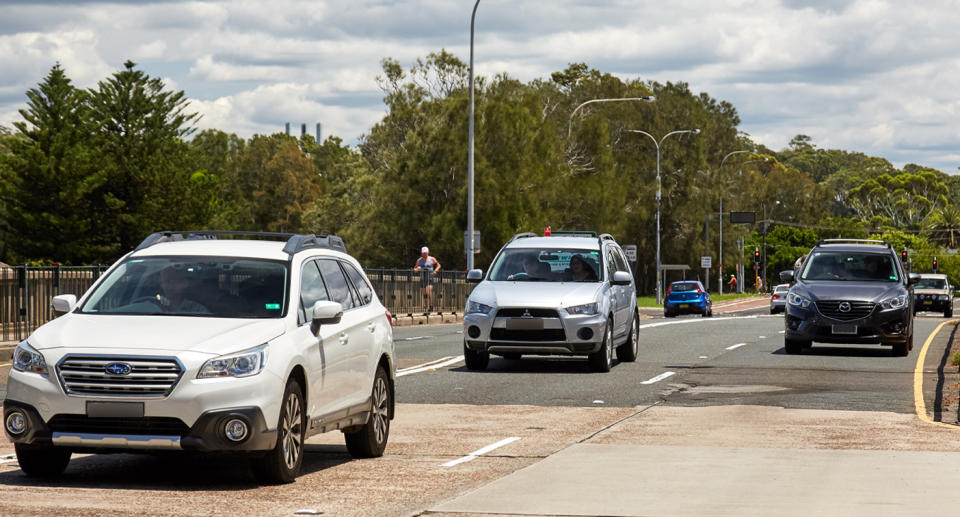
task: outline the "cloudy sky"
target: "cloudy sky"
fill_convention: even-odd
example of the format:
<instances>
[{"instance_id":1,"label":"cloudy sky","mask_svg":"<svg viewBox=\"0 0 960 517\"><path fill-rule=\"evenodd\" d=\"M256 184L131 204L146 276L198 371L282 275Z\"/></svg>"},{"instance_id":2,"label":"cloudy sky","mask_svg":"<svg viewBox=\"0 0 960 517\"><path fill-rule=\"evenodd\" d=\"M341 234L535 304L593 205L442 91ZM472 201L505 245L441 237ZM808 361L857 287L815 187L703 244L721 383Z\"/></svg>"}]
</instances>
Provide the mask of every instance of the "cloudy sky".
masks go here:
<instances>
[{"instance_id":1,"label":"cloudy sky","mask_svg":"<svg viewBox=\"0 0 960 517\"><path fill-rule=\"evenodd\" d=\"M960 161L960 6L958 0L892 1L870 0L671 0L558 0L548 1L482 0L477 13L475 53L476 74L505 73L525 81L546 76L574 61L629 79L688 82L692 90L733 103L742 118L741 129L758 142L779 150L797 133L809 134L817 147L845 149L885 157L899 167L916 162L956 174ZM282 131L285 122L306 123L310 131L322 121L324 135L335 134L352 144L386 113L376 81L383 57L396 58L407 68L415 59L444 48L468 61L471 0L276 0L180 1L0 0L0 124L10 126L25 103L25 91L39 83L57 60L79 87L92 87L131 59L149 75L164 78L172 88L184 90L203 117L198 126L222 129L243 136Z\"/></svg>"}]
</instances>

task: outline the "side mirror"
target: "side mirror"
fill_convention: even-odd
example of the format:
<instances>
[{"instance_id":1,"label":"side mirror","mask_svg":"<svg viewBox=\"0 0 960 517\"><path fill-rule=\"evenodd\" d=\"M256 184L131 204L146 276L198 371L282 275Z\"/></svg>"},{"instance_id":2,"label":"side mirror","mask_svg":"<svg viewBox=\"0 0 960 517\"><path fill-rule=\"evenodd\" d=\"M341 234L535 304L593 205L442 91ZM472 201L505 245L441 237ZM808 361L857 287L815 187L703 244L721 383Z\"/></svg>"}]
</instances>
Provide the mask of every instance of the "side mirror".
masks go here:
<instances>
[{"instance_id":1,"label":"side mirror","mask_svg":"<svg viewBox=\"0 0 960 517\"><path fill-rule=\"evenodd\" d=\"M632 281L632 276L628 273L624 271L616 271L613 275L611 282L612 285L630 285Z\"/></svg>"},{"instance_id":2,"label":"side mirror","mask_svg":"<svg viewBox=\"0 0 960 517\"><path fill-rule=\"evenodd\" d=\"M75 308L77 300L76 296L72 294L67 294L63 295L60 295L53 297L51 304L52 309L58 316L64 314L71 312Z\"/></svg>"},{"instance_id":3,"label":"side mirror","mask_svg":"<svg viewBox=\"0 0 960 517\"><path fill-rule=\"evenodd\" d=\"M908 285L913 285L919 282L921 278L920 274L916 273L909 273L908 276Z\"/></svg>"},{"instance_id":4,"label":"side mirror","mask_svg":"<svg viewBox=\"0 0 960 517\"><path fill-rule=\"evenodd\" d=\"M468 283L478 283L482 281L483 277L483 273L482 269L473 269L468 271L466 279Z\"/></svg>"},{"instance_id":5,"label":"side mirror","mask_svg":"<svg viewBox=\"0 0 960 517\"><path fill-rule=\"evenodd\" d=\"M794 283L795 279L795 275L793 270L786 270L780 272L779 277L780 275L781 282L786 283L790 283L790 284Z\"/></svg>"},{"instance_id":6,"label":"side mirror","mask_svg":"<svg viewBox=\"0 0 960 517\"><path fill-rule=\"evenodd\" d=\"M337 302L321 300L316 302L312 308L312 319L315 325L332 324L339 323L343 314L343 309L341 304Z\"/></svg>"}]
</instances>

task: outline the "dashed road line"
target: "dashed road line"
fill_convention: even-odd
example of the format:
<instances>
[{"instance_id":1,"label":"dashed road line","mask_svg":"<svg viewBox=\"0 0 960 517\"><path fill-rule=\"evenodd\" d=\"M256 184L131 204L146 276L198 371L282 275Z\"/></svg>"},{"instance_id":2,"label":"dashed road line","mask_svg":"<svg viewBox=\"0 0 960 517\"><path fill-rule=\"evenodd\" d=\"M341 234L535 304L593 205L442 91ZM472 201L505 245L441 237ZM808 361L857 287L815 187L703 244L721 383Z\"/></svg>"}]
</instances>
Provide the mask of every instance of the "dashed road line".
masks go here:
<instances>
[{"instance_id":1,"label":"dashed road line","mask_svg":"<svg viewBox=\"0 0 960 517\"><path fill-rule=\"evenodd\" d=\"M747 345L747 343L740 343L733 345L726 348L726 350L734 350L736 349Z\"/></svg>"},{"instance_id":2,"label":"dashed road line","mask_svg":"<svg viewBox=\"0 0 960 517\"><path fill-rule=\"evenodd\" d=\"M720 317L707 318L687 319L672 321L660 322L641 325L638 326L639 329L650 328L669 325L698 323L705 323L715 321L721 321L743 319L756 319L757 315L752 315L750 316L742 316Z\"/></svg>"},{"instance_id":3,"label":"dashed road line","mask_svg":"<svg viewBox=\"0 0 960 517\"><path fill-rule=\"evenodd\" d=\"M464 356L451 357L449 356L415 366L402 369L397 371L397 377L399 377L420 372L434 370L455 364L464 360Z\"/></svg>"},{"instance_id":4,"label":"dashed road line","mask_svg":"<svg viewBox=\"0 0 960 517\"><path fill-rule=\"evenodd\" d=\"M519 437L509 437L470 453L467 455L456 460L453 460L442 464L441 467L450 467L473 460L482 455L520 439Z\"/></svg>"},{"instance_id":5,"label":"dashed road line","mask_svg":"<svg viewBox=\"0 0 960 517\"><path fill-rule=\"evenodd\" d=\"M641 384L646 385L653 384L660 381L675 375L676 372L668 371L646 381L641 382Z\"/></svg>"},{"instance_id":6,"label":"dashed road line","mask_svg":"<svg viewBox=\"0 0 960 517\"><path fill-rule=\"evenodd\" d=\"M413 337L402 338L399 340L406 341L413 341L427 339L429 338L426 336L417 336Z\"/></svg>"}]
</instances>

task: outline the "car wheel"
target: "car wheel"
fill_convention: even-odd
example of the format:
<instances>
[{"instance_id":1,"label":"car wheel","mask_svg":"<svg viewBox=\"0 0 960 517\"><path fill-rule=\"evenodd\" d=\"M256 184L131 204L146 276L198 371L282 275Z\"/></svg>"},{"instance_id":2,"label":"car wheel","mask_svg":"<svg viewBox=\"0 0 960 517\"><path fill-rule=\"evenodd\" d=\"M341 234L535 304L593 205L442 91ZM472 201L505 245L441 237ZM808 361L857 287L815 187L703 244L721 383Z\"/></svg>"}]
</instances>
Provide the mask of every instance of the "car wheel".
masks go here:
<instances>
[{"instance_id":1,"label":"car wheel","mask_svg":"<svg viewBox=\"0 0 960 517\"><path fill-rule=\"evenodd\" d=\"M951 307L944 312L944 317L948 318L952 318L953 316L953 311L952 307Z\"/></svg>"},{"instance_id":2,"label":"car wheel","mask_svg":"<svg viewBox=\"0 0 960 517\"><path fill-rule=\"evenodd\" d=\"M617 348L617 359L621 362L633 362L637 359L638 353L639 317L635 312L632 322L627 341L618 347Z\"/></svg>"},{"instance_id":3,"label":"car wheel","mask_svg":"<svg viewBox=\"0 0 960 517\"><path fill-rule=\"evenodd\" d=\"M809 348L805 341L799 340L789 339L785 339L785 349L787 354L800 354L803 348Z\"/></svg>"},{"instance_id":4,"label":"car wheel","mask_svg":"<svg viewBox=\"0 0 960 517\"><path fill-rule=\"evenodd\" d=\"M306 426L306 418L303 393L302 389L296 379L291 378L288 382L281 401L281 407L277 429L277 442L274 448L260 458L255 459L254 470L259 481L269 484L289 483L293 482L299 473L302 465Z\"/></svg>"},{"instance_id":5,"label":"car wheel","mask_svg":"<svg viewBox=\"0 0 960 517\"><path fill-rule=\"evenodd\" d=\"M523 354L519 353L504 353L503 352L502 357L507 360L520 360Z\"/></svg>"},{"instance_id":6,"label":"car wheel","mask_svg":"<svg viewBox=\"0 0 960 517\"><path fill-rule=\"evenodd\" d=\"M482 352L469 349L464 342L463 354L464 353L465 364L469 370L485 370L488 364L490 355L489 352Z\"/></svg>"},{"instance_id":7,"label":"car wheel","mask_svg":"<svg viewBox=\"0 0 960 517\"><path fill-rule=\"evenodd\" d=\"M892 355L896 357L903 357L908 356L909 352L912 348L913 336L912 332L906 339L903 343L894 343L892 346Z\"/></svg>"},{"instance_id":8,"label":"car wheel","mask_svg":"<svg viewBox=\"0 0 960 517\"><path fill-rule=\"evenodd\" d=\"M71 451L58 448L52 446L21 444L14 444L18 463L22 471L28 475L38 477L57 477L66 469L71 457Z\"/></svg>"},{"instance_id":9,"label":"car wheel","mask_svg":"<svg viewBox=\"0 0 960 517\"><path fill-rule=\"evenodd\" d=\"M344 431L345 440L348 451L354 458L368 458L382 456L388 441L390 425L390 409L392 405L393 395L387 374L382 367L378 367L374 380L371 397L372 401L371 413L369 419L359 430L351 432Z\"/></svg>"},{"instance_id":10,"label":"car wheel","mask_svg":"<svg viewBox=\"0 0 960 517\"><path fill-rule=\"evenodd\" d=\"M613 349L612 342L612 323L609 319L605 327L603 341L599 350L589 355L590 366L593 371L603 373L610 371L612 364Z\"/></svg>"}]
</instances>

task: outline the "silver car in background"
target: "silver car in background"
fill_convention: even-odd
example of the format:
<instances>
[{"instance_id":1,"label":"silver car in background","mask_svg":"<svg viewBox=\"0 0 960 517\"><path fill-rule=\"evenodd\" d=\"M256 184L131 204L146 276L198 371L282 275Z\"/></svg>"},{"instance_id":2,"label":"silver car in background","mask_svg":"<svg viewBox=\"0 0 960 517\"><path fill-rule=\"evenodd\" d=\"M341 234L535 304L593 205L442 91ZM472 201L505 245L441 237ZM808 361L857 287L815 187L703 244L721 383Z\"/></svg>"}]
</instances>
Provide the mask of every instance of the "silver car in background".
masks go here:
<instances>
[{"instance_id":1,"label":"silver car in background","mask_svg":"<svg viewBox=\"0 0 960 517\"><path fill-rule=\"evenodd\" d=\"M587 355L593 371L606 372L611 369L614 347L619 361L635 362L638 351L638 320L636 292L632 272L622 250L611 235L588 234L541 236L531 233L522 233L511 238L498 253L485 277L482 270L476 269L468 272L468 281L479 282L468 298L464 320L464 355L467 368L474 370L485 370L491 353L510 359L518 359L523 355Z\"/></svg>"},{"instance_id":2,"label":"silver car in background","mask_svg":"<svg viewBox=\"0 0 960 517\"><path fill-rule=\"evenodd\" d=\"M771 294L770 305L770 314L775 314L779 312L783 312L785 309L787 295L790 287L789 284L780 284L776 286Z\"/></svg>"}]
</instances>

